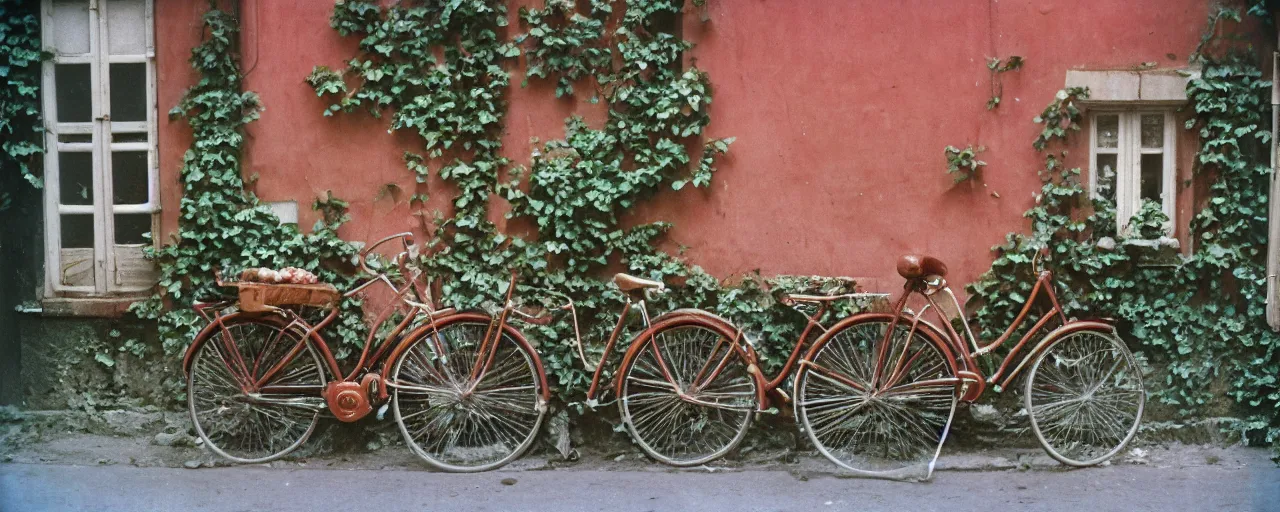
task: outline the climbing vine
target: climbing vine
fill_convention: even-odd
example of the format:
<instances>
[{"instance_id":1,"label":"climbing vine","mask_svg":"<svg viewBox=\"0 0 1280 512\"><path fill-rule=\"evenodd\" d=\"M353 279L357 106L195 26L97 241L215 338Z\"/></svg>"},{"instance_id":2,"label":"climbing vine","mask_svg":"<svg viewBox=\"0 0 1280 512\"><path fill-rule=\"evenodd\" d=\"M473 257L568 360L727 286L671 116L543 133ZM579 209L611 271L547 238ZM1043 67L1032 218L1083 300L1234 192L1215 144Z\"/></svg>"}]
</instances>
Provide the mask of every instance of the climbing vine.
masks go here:
<instances>
[{"instance_id":1,"label":"climbing vine","mask_svg":"<svg viewBox=\"0 0 1280 512\"><path fill-rule=\"evenodd\" d=\"M529 32L516 38L516 44L530 42L525 53L528 62L525 74L528 78L545 78L556 76L556 97L573 95L573 84L579 80L610 68L612 56L611 48L604 46L606 25L613 6L607 0L592 0L588 16L575 12L574 2L566 0L552 0L545 3L545 9L529 9L523 6L519 12L522 23L529 27Z\"/></svg>"},{"instance_id":2,"label":"climbing vine","mask_svg":"<svg viewBox=\"0 0 1280 512\"><path fill-rule=\"evenodd\" d=\"M0 174L17 173L35 187L40 187L42 182L34 170L36 160L42 152L39 92L41 52L38 11L32 3L19 0L0 0L0 63L0 124ZM11 201L10 190L1 190L0 195L0 210L6 209Z\"/></svg>"},{"instance_id":3,"label":"climbing vine","mask_svg":"<svg viewBox=\"0 0 1280 512\"><path fill-rule=\"evenodd\" d=\"M423 196L433 172L456 188L452 215L435 215L431 247L420 264L442 282L442 303L461 308L491 306L505 290L508 268L519 272L521 297L530 302L556 303L561 292L574 298L585 326L586 341L605 339L623 298L603 277L614 268L679 285L674 292L651 305L655 312L677 307L704 307L738 320L765 343L760 352L770 371L784 359L804 317L778 305L772 293L778 290L850 291L853 282L837 279L747 276L731 287L656 247L671 225L663 221L624 227L623 214L663 190L708 187L716 169L715 160L726 153L733 139L705 139L713 90L708 75L695 67L683 68L681 54L692 46L668 31L683 11L683 1L633 0L614 18L622 3L596 0L583 4L558 0L518 13L524 32L508 43L496 36L507 23L503 2L485 0L426 0L382 6L375 2L349 1L337 3L330 23L341 35L360 38L359 53L340 71L317 66L307 81L326 102L325 115L362 109L377 117L388 116L391 131L414 130L423 149L404 156ZM522 53L527 61L524 81L554 80L557 98L589 90L606 111L604 125L596 127L577 117L566 120L564 138L539 145L525 169L502 157L500 136L509 79L507 70ZM524 328L535 343L559 396L584 411L581 397L590 378L577 360L567 317L549 326ZM491 193L507 202L506 217L530 226L528 233L501 232L487 219Z\"/></svg>"},{"instance_id":4,"label":"climbing vine","mask_svg":"<svg viewBox=\"0 0 1280 512\"><path fill-rule=\"evenodd\" d=\"M1003 92L1003 83L1001 79L1002 74L1020 69L1024 63L1024 59L1020 56L1011 56L1006 59L1002 59L995 57L988 58L987 67L990 73L990 80L991 92L990 97L986 105L987 110L993 110L1001 104Z\"/></svg>"},{"instance_id":5,"label":"climbing vine","mask_svg":"<svg viewBox=\"0 0 1280 512\"><path fill-rule=\"evenodd\" d=\"M1190 220L1191 253L1172 264L1154 264L1151 245L1133 242L1163 236L1166 219L1155 202L1144 204L1125 231L1117 231L1112 186L1114 176L1101 176L1097 197L1088 197L1079 169L1065 166L1065 152L1050 151L1079 131L1077 102L1088 94L1082 89L1063 90L1036 120L1044 127L1033 147L1046 155L1038 203L1024 215L1031 220L1031 233L1011 233L1004 244L995 248L997 257L991 268L969 291L985 304L978 312L979 324L990 326L1008 325L1029 293L1033 258L1043 247L1050 250L1043 263L1065 284L1059 290L1069 315L1117 318L1125 338L1131 340L1154 369L1149 378L1158 400L1186 414L1203 413L1224 390L1244 413L1244 423L1234 426L1251 438L1280 450L1280 339L1265 323L1268 165L1270 81L1264 80L1257 57L1246 51L1234 50L1219 56L1203 55L1203 73L1189 83L1187 93L1195 117L1186 123L1201 139L1196 161L1197 180L1207 184L1208 202Z\"/></svg>"},{"instance_id":6,"label":"climbing vine","mask_svg":"<svg viewBox=\"0 0 1280 512\"><path fill-rule=\"evenodd\" d=\"M980 170L986 166L986 162L977 158L978 154L986 150L981 146L975 147L970 145L962 149L955 146L947 146L944 150L944 156L948 164L947 171L952 177L954 183L960 183L964 181L980 179Z\"/></svg>"},{"instance_id":7,"label":"climbing vine","mask_svg":"<svg viewBox=\"0 0 1280 512\"><path fill-rule=\"evenodd\" d=\"M295 266L314 270L323 280L340 285L351 283L352 278L348 266L357 247L338 238L335 230L347 220L345 203L330 196L316 200L314 206L323 215L310 234L303 234L294 226L284 224L247 189L242 175L241 156L245 125L257 119L262 107L256 94L242 91L238 59L233 49L239 26L233 16L212 6L204 18L205 40L192 50L191 64L201 74L198 82L169 113L186 120L193 131L193 144L184 156L180 175L183 189L177 231L169 243L147 255L158 263L161 273L157 293L149 300L137 303L131 308L139 317L158 320L159 331L166 353L183 349L206 322L189 307L198 299L206 300L227 294L215 282L214 271L220 269L229 276L248 266ZM343 312L334 329L342 340L358 344L363 327L357 300L345 299L341 305Z\"/></svg>"}]
</instances>

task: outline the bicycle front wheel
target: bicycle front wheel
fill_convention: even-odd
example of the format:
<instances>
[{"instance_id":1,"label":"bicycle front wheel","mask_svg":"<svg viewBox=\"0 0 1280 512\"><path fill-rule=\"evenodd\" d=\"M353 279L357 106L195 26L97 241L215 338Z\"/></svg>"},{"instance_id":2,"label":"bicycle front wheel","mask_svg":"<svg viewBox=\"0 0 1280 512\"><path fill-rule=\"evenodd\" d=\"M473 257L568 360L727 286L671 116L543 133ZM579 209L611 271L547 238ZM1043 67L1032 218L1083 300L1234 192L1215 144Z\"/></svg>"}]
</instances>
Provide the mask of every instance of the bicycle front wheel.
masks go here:
<instances>
[{"instance_id":1,"label":"bicycle front wheel","mask_svg":"<svg viewBox=\"0 0 1280 512\"><path fill-rule=\"evenodd\" d=\"M481 351L482 343L490 325L486 319L463 319L428 330L411 344L395 362L391 374L393 414L409 447L430 465L447 472L476 472L496 469L518 458L533 443L546 411L537 359L528 345L508 332L501 333L493 350L491 361L483 372L475 372L477 361L484 367L490 351Z\"/></svg>"},{"instance_id":2,"label":"bicycle front wheel","mask_svg":"<svg viewBox=\"0 0 1280 512\"><path fill-rule=\"evenodd\" d=\"M1137 432L1145 404L1146 396L1139 365L1121 339L1109 333L1096 331L1080 331L1068 334L1054 344L1036 359L1027 378L1024 398L1032 429L1048 454L1062 463L1073 466L1090 466L1106 461L1122 450Z\"/></svg>"},{"instance_id":3,"label":"bicycle front wheel","mask_svg":"<svg viewBox=\"0 0 1280 512\"><path fill-rule=\"evenodd\" d=\"M801 427L821 453L836 464L864 476L895 479L928 479L947 435L957 403L960 383L944 353L927 337L918 332L911 334L904 322L899 322L892 335L887 337L891 322L890 316L849 320L818 340L797 374L795 408Z\"/></svg>"},{"instance_id":4,"label":"bicycle front wheel","mask_svg":"<svg viewBox=\"0 0 1280 512\"><path fill-rule=\"evenodd\" d=\"M195 430L206 446L219 455L238 463L261 463L277 459L296 449L311 435L325 406L321 393L326 381L319 357L297 330L285 329L279 322L235 314L223 319L223 325L209 330L193 342L196 346L187 379L188 405ZM269 377L261 387L254 383L264 377ZM267 373L277 366L281 367L272 374Z\"/></svg>"}]
</instances>

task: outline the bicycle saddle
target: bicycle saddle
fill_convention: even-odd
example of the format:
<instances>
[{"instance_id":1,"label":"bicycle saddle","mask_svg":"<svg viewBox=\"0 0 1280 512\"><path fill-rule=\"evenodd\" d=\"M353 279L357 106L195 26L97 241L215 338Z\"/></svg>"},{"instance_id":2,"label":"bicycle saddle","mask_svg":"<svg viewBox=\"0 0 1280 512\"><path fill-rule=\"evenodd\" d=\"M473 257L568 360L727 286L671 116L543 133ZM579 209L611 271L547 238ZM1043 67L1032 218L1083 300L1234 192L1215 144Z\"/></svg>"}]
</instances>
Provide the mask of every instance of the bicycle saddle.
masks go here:
<instances>
[{"instance_id":1,"label":"bicycle saddle","mask_svg":"<svg viewBox=\"0 0 1280 512\"><path fill-rule=\"evenodd\" d=\"M617 273L613 279L614 283L624 292L628 292L645 289L654 289L661 290L665 287L662 282L640 278L623 273Z\"/></svg>"},{"instance_id":2,"label":"bicycle saddle","mask_svg":"<svg viewBox=\"0 0 1280 512\"><path fill-rule=\"evenodd\" d=\"M897 271L904 278L910 280L915 279L919 279L932 276L945 277L947 270L946 265L940 260L930 256L914 254L901 256L897 264Z\"/></svg>"}]
</instances>

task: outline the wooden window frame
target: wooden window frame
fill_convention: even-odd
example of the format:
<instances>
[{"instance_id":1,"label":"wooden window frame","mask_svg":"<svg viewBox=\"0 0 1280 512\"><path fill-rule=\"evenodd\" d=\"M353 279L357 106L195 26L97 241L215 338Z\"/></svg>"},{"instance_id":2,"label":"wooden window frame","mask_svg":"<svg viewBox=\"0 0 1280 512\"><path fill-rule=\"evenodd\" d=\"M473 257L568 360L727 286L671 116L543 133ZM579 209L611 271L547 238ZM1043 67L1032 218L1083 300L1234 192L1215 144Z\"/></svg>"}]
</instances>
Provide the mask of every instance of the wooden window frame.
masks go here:
<instances>
[{"instance_id":1,"label":"wooden window frame","mask_svg":"<svg viewBox=\"0 0 1280 512\"><path fill-rule=\"evenodd\" d=\"M1174 108L1136 107L1128 108L1107 108L1091 109L1089 113L1089 193L1091 198L1098 198L1097 187L1099 169L1097 169L1098 154L1117 154L1115 193L1117 233L1131 234L1128 223L1142 206L1141 187L1141 154L1163 154L1161 204L1162 210L1168 219L1164 226L1165 235L1172 235L1176 219L1176 147L1177 125ZM1163 116L1163 148L1141 148L1141 121L1142 115L1158 114ZM1117 148L1098 148L1097 117L1113 115L1118 116Z\"/></svg>"},{"instance_id":2,"label":"wooden window frame","mask_svg":"<svg viewBox=\"0 0 1280 512\"><path fill-rule=\"evenodd\" d=\"M53 56L44 62L42 87L46 153L44 159L45 297L99 297L144 295L154 286L154 281L129 283L123 278L152 264L138 258L141 247L154 247L160 208L157 133L158 124L155 57L154 0L143 0L144 54L111 54L108 38L108 11L112 1L88 0L88 53L72 54L62 53L52 46L55 39L53 0L41 0L42 38L44 49ZM62 214L90 214L94 215L93 286L64 285L63 272L61 218ZM110 117L110 64L145 63L145 121L113 122ZM55 68L59 64L89 64L92 94L90 122L63 123L58 121ZM145 151L147 155L147 200L145 204L114 205L112 154L120 151ZM92 154L93 201L91 205L61 205L59 152L88 152ZM149 244L118 245L127 249L124 259L118 254L115 239L115 214L150 214L152 239ZM147 134L146 142L113 142L113 134ZM91 142L59 142L59 135L92 134Z\"/></svg>"}]
</instances>

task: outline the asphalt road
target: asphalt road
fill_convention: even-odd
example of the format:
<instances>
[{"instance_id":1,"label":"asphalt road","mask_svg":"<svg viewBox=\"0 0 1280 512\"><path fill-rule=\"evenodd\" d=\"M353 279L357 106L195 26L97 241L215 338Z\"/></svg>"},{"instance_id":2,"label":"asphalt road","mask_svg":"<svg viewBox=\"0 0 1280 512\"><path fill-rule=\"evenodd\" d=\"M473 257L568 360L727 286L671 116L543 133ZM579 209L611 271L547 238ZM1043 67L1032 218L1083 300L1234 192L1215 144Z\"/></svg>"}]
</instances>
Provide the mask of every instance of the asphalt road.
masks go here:
<instances>
[{"instance_id":1,"label":"asphalt road","mask_svg":"<svg viewBox=\"0 0 1280 512\"><path fill-rule=\"evenodd\" d=\"M398 470L343 470L242 467L202 469L140 468L126 465L82 466L37 464L0 464L0 512L60 510L91 511L296 511L340 510L413 511L698 511L877 511L1053 510L1072 511L1140 510L1177 511L1280 511L1280 470L1272 466L1230 467L1213 466L1177 467L1119 466L1062 471L939 472L929 483L908 483L802 475L785 471L688 472L583 470L519 471L464 475Z\"/></svg>"}]
</instances>

